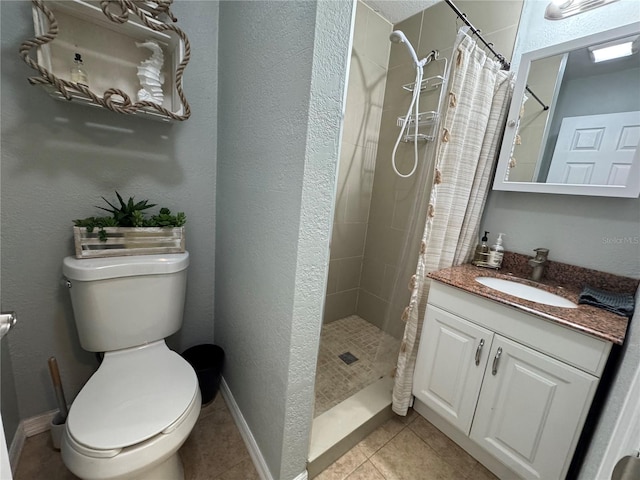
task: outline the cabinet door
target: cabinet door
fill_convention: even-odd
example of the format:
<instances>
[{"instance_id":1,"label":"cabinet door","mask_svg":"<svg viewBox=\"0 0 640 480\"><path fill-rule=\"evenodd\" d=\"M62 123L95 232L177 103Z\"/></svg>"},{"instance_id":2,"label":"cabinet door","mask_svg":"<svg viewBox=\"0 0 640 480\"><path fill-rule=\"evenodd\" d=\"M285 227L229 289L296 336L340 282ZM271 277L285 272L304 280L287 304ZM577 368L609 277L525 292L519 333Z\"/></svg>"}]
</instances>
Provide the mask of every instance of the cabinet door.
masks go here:
<instances>
[{"instance_id":1,"label":"cabinet door","mask_svg":"<svg viewBox=\"0 0 640 480\"><path fill-rule=\"evenodd\" d=\"M490 331L428 304L424 322L414 375L413 393L419 399L455 426L468 436L494 333Z\"/></svg>"},{"instance_id":2,"label":"cabinet door","mask_svg":"<svg viewBox=\"0 0 640 480\"><path fill-rule=\"evenodd\" d=\"M503 463L525 479L564 479L597 384L597 378L517 343L496 335L494 340L481 391L470 437Z\"/></svg>"}]
</instances>

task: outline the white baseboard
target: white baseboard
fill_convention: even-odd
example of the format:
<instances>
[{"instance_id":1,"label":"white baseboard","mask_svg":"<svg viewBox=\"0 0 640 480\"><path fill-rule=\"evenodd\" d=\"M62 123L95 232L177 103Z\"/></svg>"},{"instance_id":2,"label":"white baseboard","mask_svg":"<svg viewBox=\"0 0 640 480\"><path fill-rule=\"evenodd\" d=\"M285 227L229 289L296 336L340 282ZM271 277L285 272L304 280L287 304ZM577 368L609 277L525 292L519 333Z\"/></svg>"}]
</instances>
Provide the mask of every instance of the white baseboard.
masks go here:
<instances>
[{"instance_id":1,"label":"white baseboard","mask_svg":"<svg viewBox=\"0 0 640 480\"><path fill-rule=\"evenodd\" d=\"M229 409L243 439L259 475L262 480L274 480L263 456L252 433L241 412L223 376L221 380L221 393ZM292 480L308 480L308 475L306 469Z\"/></svg>"},{"instance_id":2,"label":"white baseboard","mask_svg":"<svg viewBox=\"0 0 640 480\"><path fill-rule=\"evenodd\" d=\"M253 435L240 410L223 376L221 380L221 392L226 403L235 422L244 441L249 453L261 479L262 480L274 480L269 470L262 454Z\"/></svg>"},{"instance_id":3,"label":"white baseboard","mask_svg":"<svg viewBox=\"0 0 640 480\"><path fill-rule=\"evenodd\" d=\"M23 425L25 434L27 438L47 431L50 429L51 422L54 417L59 411L56 409L44 413L40 415L28 418L21 422Z\"/></svg>"},{"instance_id":4,"label":"white baseboard","mask_svg":"<svg viewBox=\"0 0 640 480\"><path fill-rule=\"evenodd\" d=\"M20 422L14 436L9 449L9 459L12 471L15 474L20 456L26 440L29 437L45 432L49 430L51 421L58 412L58 410L56 409L37 416L31 417Z\"/></svg>"}]
</instances>

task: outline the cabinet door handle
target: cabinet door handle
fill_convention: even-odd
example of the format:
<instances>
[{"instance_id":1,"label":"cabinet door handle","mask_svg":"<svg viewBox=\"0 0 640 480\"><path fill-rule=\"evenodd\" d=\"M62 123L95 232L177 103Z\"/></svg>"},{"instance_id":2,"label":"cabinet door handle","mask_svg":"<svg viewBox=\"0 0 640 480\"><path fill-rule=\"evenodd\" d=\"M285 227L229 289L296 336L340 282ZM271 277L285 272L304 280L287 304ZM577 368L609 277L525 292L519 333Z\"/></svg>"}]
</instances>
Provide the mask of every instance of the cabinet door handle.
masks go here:
<instances>
[{"instance_id":1,"label":"cabinet door handle","mask_svg":"<svg viewBox=\"0 0 640 480\"><path fill-rule=\"evenodd\" d=\"M485 342L484 343L484 339L481 339L476 350L475 357L475 365L478 366L480 362L481 352Z\"/></svg>"},{"instance_id":2,"label":"cabinet door handle","mask_svg":"<svg viewBox=\"0 0 640 480\"><path fill-rule=\"evenodd\" d=\"M499 347L494 358L492 366L492 375L496 375L497 373L498 365L500 357L502 353L502 349L503 348Z\"/></svg>"}]
</instances>

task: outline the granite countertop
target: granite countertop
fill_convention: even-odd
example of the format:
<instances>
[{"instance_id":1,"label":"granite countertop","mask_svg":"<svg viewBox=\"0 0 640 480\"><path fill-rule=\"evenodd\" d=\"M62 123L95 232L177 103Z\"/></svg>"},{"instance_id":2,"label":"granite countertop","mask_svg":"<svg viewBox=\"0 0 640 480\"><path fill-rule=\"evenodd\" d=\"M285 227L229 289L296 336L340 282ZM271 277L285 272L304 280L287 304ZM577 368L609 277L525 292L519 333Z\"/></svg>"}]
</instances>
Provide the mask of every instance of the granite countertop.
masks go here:
<instances>
[{"instance_id":1,"label":"granite countertop","mask_svg":"<svg viewBox=\"0 0 640 480\"><path fill-rule=\"evenodd\" d=\"M471 264L466 264L429 273L430 278L473 294L493 300L618 345L623 343L626 333L629 319L596 307L580 304L575 308L565 308L546 305L512 296L480 284L475 279L480 276L501 278L533 286L566 298L577 304L580 292L585 285L613 292L622 292L634 294L638 286L638 280L551 261L547 265L542 282L538 283L527 279L531 269L526 263L531 257L506 251L502 267L499 271L478 267Z\"/></svg>"}]
</instances>

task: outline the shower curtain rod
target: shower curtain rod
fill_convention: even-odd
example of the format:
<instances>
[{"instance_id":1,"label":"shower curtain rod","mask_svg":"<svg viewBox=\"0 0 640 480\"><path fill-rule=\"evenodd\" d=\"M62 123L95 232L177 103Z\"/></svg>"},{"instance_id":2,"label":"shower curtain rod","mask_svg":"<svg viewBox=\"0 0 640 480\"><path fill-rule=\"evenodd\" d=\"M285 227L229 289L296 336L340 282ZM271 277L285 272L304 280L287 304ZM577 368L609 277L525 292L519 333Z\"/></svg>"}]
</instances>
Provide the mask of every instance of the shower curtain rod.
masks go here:
<instances>
[{"instance_id":1,"label":"shower curtain rod","mask_svg":"<svg viewBox=\"0 0 640 480\"><path fill-rule=\"evenodd\" d=\"M500 63L505 70L510 70L510 64L503 55L494 50L493 45L487 42L482 36L479 29L476 29L473 25L467 18L465 14L459 10L452 0L445 0L446 3L463 22L469 27L472 32L490 51ZM549 106L544 103L527 85L526 89L537 102L542 106L544 111L548 110Z\"/></svg>"}]
</instances>

